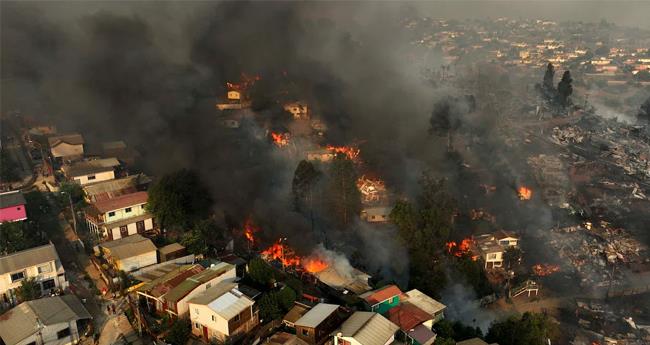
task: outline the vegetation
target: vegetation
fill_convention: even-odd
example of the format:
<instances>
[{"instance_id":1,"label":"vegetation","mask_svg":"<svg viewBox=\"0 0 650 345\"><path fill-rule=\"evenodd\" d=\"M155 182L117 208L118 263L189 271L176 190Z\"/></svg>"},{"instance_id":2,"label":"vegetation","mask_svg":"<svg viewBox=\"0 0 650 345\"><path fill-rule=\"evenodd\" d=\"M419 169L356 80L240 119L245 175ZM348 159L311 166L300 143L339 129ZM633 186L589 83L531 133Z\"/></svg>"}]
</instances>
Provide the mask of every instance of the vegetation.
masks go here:
<instances>
[{"instance_id":1,"label":"vegetation","mask_svg":"<svg viewBox=\"0 0 650 345\"><path fill-rule=\"evenodd\" d=\"M13 182L19 180L20 178L17 171L17 166L6 150L0 150L0 180L3 182Z\"/></svg>"},{"instance_id":2,"label":"vegetation","mask_svg":"<svg viewBox=\"0 0 650 345\"><path fill-rule=\"evenodd\" d=\"M513 268L519 265L523 257L523 253L520 248L514 247L509 247L505 250L504 255L504 263L506 268L509 269Z\"/></svg>"},{"instance_id":3,"label":"vegetation","mask_svg":"<svg viewBox=\"0 0 650 345\"><path fill-rule=\"evenodd\" d=\"M302 160L298 165L294 173L294 177L292 183L292 192L294 200L294 205L297 211L310 211L314 209L313 200L314 202L313 194L315 186L321 177L321 174L310 161Z\"/></svg>"},{"instance_id":4,"label":"vegetation","mask_svg":"<svg viewBox=\"0 0 650 345\"><path fill-rule=\"evenodd\" d=\"M193 225L191 231L187 232L183 234L180 241L182 245L186 247L189 252L195 254L207 254L211 246L215 246L220 241L224 239L224 231L211 219L196 221Z\"/></svg>"},{"instance_id":5,"label":"vegetation","mask_svg":"<svg viewBox=\"0 0 650 345\"><path fill-rule=\"evenodd\" d=\"M72 202L75 210L79 210L86 206L85 197L85 192L80 184L69 182L62 182L60 189L60 193L58 197L59 204L61 208L69 207L70 199Z\"/></svg>"},{"instance_id":6,"label":"vegetation","mask_svg":"<svg viewBox=\"0 0 650 345\"><path fill-rule=\"evenodd\" d=\"M209 196L207 188L203 185L198 175L194 172L186 169L184 169L165 175L156 183L152 185L148 192L149 196L147 207L149 211L153 213L164 229L167 227L178 229L183 229L189 227L194 221L205 218L208 216L212 201Z\"/></svg>"},{"instance_id":7,"label":"vegetation","mask_svg":"<svg viewBox=\"0 0 650 345\"><path fill-rule=\"evenodd\" d=\"M182 345L186 344L190 334L191 330L191 324L189 320L183 319L176 319L173 323L168 333L165 338L166 342L172 345Z\"/></svg>"},{"instance_id":8,"label":"vegetation","mask_svg":"<svg viewBox=\"0 0 650 345\"><path fill-rule=\"evenodd\" d=\"M547 339L554 340L557 336L557 327L550 319L547 315L527 312L522 315L518 315L512 316L502 321L494 323L490 328L486 337L487 343L497 342L502 345L542 345L547 344Z\"/></svg>"},{"instance_id":9,"label":"vegetation","mask_svg":"<svg viewBox=\"0 0 650 345\"><path fill-rule=\"evenodd\" d=\"M39 283L33 278L27 278L22 281L20 286L16 290L16 295L19 301L22 302L33 300L39 298L41 294L41 287Z\"/></svg>"},{"instance_id":10,"label":"vegetation","mask_svg":"<svg viewBox=\"0 0 650 345\"><path fill-rule=\"evenodd\" d=\"M52 207L43 193L35 191L25 194L26 203L26 211L29 216L27 221L0 224L0 253L5 254L11 253L31 248L46 243L46 238L50 235L54 236L60 234L60 225L56 214L58 210L52 209Z\"/></svg>"},{"instance_id":11,"label":"vegetation","mask_svg":"<svg viewBox=\"0 0 650 345\"><path fill-rule=\"evenodd\" d=\"M569 98L573 91L572 82L573 80L569 71L567 69L563 75L560 82L558 84L557 90L558 98L558 102L560 106L565 107L569 105Z\"/></svg>"},{"instance_id":12,"label":"vegetation","mask_svg":"<svg viewBox=\"0 0 650 345\"><path fill-rule=\"evenodd\" d=\"M553 100L555 95L556 91L554 87L554 78L555 72L553 64L549 62L543 78L542 90L547 100Z\"/></svg>"},{"instance_id":13,"label":"vegetation","mask_svg":"<svg viewBox=\"0 0 650 345\"><path fill-rule=\"evenodd\" d=\"M280 318L290 309L291 309L296 299L296 292L291 288L286 286L276 292L270 292L265 294L260 300L260 319L267 321Z\"/></svg>"},{"instance_id":14,"label":"vegetation","mask_svg":"<svg viewBox=\"0 0 650 345\"><path fill-rule=\"evenodd\" d=\"M328 209L338 224L344 226L350 224L353 220L355 215L359 214L361 210L361 196L356 184L358 178L356 170L352 161L345 154L337 154L330 165L329 176L329 182L327 190L327 201Z\"/></svg>"},{"instance_id":15,"label":"vegetation","mask_svg":"<svg viewBox=\"0 0 650 345\"><path fill-rule=\"evenodd\" d=\"M647 98L645 102L641 105L638 115L638 119L641 121L644 120L648 122L650 122L650 97Z\"/></svg>"},{"instance_id":16,"label":"vegetation","mask_svg":"<svg viewBox=\"0 0 650 345\"><path fill-rule=\"evenodd\" d=\"M248 268L248 273L247 278L260 285L265 286L270 286L274 279L274 271L265 261L260 258L255 258L249 261Z\"/></svg>"},{"instance_id":17,"label":"vegetation","mask_svg":"<svg viewBox=\"0 0 650 345\"><path fill-rule=\"evenodd\" d=\"M464 325L459 321L451 321L447 319L442 319L433 326L433 329L438 336L435 343L437 345L455 344L455 342L477 337L482 338L483 336L481 329L477 327L476 328Z\"/></svg>"}]
</instances>

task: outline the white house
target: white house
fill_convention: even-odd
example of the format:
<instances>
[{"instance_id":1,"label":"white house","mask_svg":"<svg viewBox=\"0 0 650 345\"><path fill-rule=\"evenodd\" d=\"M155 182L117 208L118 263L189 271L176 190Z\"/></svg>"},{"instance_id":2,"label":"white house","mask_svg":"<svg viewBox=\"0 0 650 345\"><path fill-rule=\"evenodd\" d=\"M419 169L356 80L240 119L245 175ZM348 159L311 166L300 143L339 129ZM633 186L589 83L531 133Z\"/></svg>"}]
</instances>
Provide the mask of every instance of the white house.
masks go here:
<instances>
[{"instance_id":1,"label":"white house","mask_svg":"<svg viewBox=\"0 0 650 345\"><path fill-rule=\"evenodd\" d=\"M157 248L150 239L143 237L136 233L135 235L126 237L116 240L105 242L95 247L95 251L103 253L104 257L108 262L112 263L115 268L127 272L132 272L144 267L152 265L157 263Z\"/></svg>"},{"instance_id":2,"label":"white house","mask_svg":"<svg viewBox=\"0 0 650 345\"><path fill-rule=\"evenodd\" d=\"M33 278L39 283L43 295L49 294L52 290L59 289L65 289L68 285L65 275L65 271L62 265L54 245L51 243L45 245L14 253L0 257L0 295L4 303L12 303L16 302L15 289L21 286L21 282L26 279Z\"/></svg>"},{"instance_id":3,"label":"white house","mask_svg":"<svg viewBox=\"0 0 650 345\"><path fill-rule=\"evenodd\" d=\"M254 301L249 298L237 289L237 284L230 282L222 282L208 289L189 301L190 320L192 325L192 333L206 342L214 340L222 341L227 338L230 338L245 334L259 323L257 311L253 310Z\"/></svg>"},{"instance_id":4,"label":"white house","mask_svg":"<svg viewBox=\"0 0 650 345\"><path fill-rule=\"evenodd\" d=\"M120 162L115 158L106 158L104 159L99 159L87 161L77 162L65 165L61 169L66 177L70 180L82 185L82 186L88 184L111 180L115 179L115 168L120 167Z\"/></svg>"},{"instance_id":5,"label":"white house","mask_svg":"<svg viewBox=\"0 0 650 345\"><path fill-rule=\"evenodd\" d=\"M67 158L82 157L84 153L84 140L82 135L78 134L70 134L66 135L61 135L49 137L48 140L52 156L56 158Z\"/></svg>"},{"instance_id":6,"label":"white house","mask_svg":"<svg viewBox=\"0 0 650 345\"><path fill-rule=\"evenodd\" d=\"M350 316L334 333L334 345L387 345L393 343L395 339L395 335L399 329L399 327L378 313L373 312L357 311Z\"/></svg>"},{"instance_id":7,"label":"white house","mask_svg":"<svg viewBox=\"0 0 650 345\"><path fill-rule=\"evenodd\" d=\"M77 344L83 331L92 317L83 305L75 295L65 295L39 299L25 302L4 313L0 321L0 343L7 345L60 345Z\"/></svg>"},{"instance_id":8,"label":"white house","mask_svg":"<svg viewBox=\"0 0 650 345\"><path fill-rule=\"evenodd\" d=\"M307 105L302 102L293 102L285 104L284 103L283 109L288 112L291 113L294 119L309 119L309 109Z\"/></svg>"},{"instance_id":9,"label":"white house","mask_svg":"<svg viewBox=\"0 0 650 345\"><path fill-rule=\"evenodd\" d=\"M474 242L475 246L474 251L479 254L485 263L485 268L498 268L503 266L504 258L504 254L507 248L512 247L517 247L519 239L513 235L502 231L500 231L494 234L485 234L477 236Z\"/></svg>"},{"instance_id":10,"label":"white house","mask_svg":"<svg viewBox=\"0 0 650 345\"><path fill-rule=\"evenodd\" d=\"M141 234L154 229L155 225L153 217L145 208L148 198L147 192L142 191L118 196L114 198L98 201L88 207L85 211L85 218L89 229L100 237L114 240L136 234Z\"/></svg>"},{"instance_id":11,"label":"white house","mask_svg":"<svg viewBox=\"0 0 650 345\"><path fill-rule=\"evenodd\" d=\"M518 245L519 238L514 235L514 234L507 232L503 230L499 230L494 234L494 238L498 241L499 245L506 247L512 246L513 247L517 247Z\"/></svg>"}]
</instances>

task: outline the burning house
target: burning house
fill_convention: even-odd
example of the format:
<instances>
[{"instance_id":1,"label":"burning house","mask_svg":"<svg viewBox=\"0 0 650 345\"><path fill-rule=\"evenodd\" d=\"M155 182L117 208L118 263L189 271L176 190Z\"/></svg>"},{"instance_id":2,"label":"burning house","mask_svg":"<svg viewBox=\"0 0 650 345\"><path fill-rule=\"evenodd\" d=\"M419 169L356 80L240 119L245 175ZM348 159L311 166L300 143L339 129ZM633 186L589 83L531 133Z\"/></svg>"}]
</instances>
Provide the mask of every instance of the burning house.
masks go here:
<instances>
[{"instance_id":1,"label":"burning house","mask_svg":"<svg viewBox=\"0 0 650 345\"><path fill-rule=\"evenodd\" d=\"M292 114L293 118L297 120L303 119L307 121L310 117L309 109L307 105L303 102L290 102L283 105L284 110Z\"/></svg>"}]
</instances>

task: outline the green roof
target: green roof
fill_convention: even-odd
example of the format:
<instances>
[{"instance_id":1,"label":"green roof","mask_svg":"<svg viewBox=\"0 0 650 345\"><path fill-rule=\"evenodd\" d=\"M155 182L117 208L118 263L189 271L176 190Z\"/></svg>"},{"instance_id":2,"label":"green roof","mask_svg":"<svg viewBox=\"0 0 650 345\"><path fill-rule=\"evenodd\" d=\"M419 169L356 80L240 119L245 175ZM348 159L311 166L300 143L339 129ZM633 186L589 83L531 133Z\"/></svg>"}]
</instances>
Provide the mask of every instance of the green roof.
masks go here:
<instances>
[{"instance_id":1,"label":"green roof","mask_svg":"<svg viewBox=\"0 0 650 345\"><path fill-rule=\"evenodd\" d=\"M183 282L165 294L163 298L165 301L174 303L186 296L192 291L196 288L201 285L201 283L188 279Z\"/></svg>"}]
</instances>

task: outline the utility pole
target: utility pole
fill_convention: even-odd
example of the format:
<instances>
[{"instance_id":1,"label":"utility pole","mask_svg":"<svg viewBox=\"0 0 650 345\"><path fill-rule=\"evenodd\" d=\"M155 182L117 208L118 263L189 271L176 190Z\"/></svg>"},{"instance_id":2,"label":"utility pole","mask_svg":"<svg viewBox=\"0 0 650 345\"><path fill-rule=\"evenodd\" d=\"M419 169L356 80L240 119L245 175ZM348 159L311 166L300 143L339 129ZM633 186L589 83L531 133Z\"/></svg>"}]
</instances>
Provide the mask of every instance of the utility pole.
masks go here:
<instances>
[{"instance_id":1,"label":"utility pole","mask_svg":"<svg viewBox=\"0 0 650 345\"><path fill-rule=\"evenodd\" d=\"M77 231L76 216L70 193L66 192L62 192L60 193L65 194L68 196L69 202L70 207L72 216L73 224L73 230L78 239L78 236L79 238Z\"/></svg>"}]
</instances>

